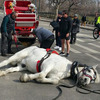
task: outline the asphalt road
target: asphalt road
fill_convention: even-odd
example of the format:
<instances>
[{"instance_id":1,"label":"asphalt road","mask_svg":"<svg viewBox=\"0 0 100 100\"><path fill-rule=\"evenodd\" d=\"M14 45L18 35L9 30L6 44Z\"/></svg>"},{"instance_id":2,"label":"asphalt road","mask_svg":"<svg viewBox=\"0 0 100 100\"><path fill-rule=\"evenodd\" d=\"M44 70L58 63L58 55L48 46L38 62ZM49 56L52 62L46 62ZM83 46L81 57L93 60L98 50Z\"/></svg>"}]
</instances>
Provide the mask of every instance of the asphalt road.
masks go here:
<instances>
[{"instance_id":1,"label":"asphalt road","mask_svg":"<svg viewBox=\"0 0 100 100\"><path fill-rule=\"evenodd\" d=\"M22 73L26 73L24 72L15 72L17 73L12 73L2 77L0 77L0 100L51 100L58 95L58 90L56 89L56 85L48 84L41 84L34 81L29 82L25 83L20 83L19 78ZM84 64L90 65L91 66L97 64L98 64L98 69L97 67L99 74L100 72L100 38L96 40L93 39L92 35L92 31L86 30L81 29L80 31L81 32L77 34L77 40L76 44L71 45L71 47L70 56L66 59L72 60L70 61L74 61L76 60ZM63 92L62 96L57 100L100 100L100 95L94 94L92 93L87 95L81 94L77 92L76 91L76 87L75 87L71 89L63 88L62 87ZM50 27L48 22L46 22L40 21L40 26L44 27L48 29L52 30L52 27ZM89 85L90 90L91 89L100 89L100 84L93 84ZM72 84L71 80L66 79L62 81L67 84ZM8 58L12 55L7 55L9 56L5 57L0 56L0 61L4 61L3 60ZM0 14L0 23L2 19L2 16L4 15ZM13 47L14 52L16 52L16 49L14 44ZM25 48L21 45L19 45L20 49ZM52 49L55 45L55 41L52 47ZM37 43L33 44L36 45L40 45ZM29 73L28 71L27 73Z\"/></svg>"}]
</instances>

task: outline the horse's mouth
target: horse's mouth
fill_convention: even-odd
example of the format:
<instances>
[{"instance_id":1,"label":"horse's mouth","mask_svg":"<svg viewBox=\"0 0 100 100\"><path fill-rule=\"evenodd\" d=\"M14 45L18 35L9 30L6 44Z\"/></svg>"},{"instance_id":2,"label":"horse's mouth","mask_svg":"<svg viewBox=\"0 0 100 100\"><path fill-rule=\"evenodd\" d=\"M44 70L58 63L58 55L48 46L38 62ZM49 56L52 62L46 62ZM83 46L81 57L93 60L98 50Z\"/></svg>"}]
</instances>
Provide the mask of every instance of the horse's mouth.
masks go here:
<instances>
[{"instance_id":1,"label":"horse's mouth","mask_svg":"<svg viewBox=\"0 0 100 100\"><path fill-rule=\"evenodd\" d=\"M78 85L80 86L84 86L88 85L85 79L80 78L78 81Z\"/></svg>"}]
</instances>

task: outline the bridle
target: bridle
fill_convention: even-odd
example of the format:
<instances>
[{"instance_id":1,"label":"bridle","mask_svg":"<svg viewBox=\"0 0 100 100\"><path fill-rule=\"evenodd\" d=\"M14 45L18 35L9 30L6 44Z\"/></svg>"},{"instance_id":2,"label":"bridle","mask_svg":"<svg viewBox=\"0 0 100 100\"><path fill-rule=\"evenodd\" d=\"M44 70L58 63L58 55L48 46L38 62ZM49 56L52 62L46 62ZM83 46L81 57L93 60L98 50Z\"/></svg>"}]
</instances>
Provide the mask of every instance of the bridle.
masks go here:
<instances>
[{"instance_id":1,"label":"bridle","mask_svg":"<svg viewBox=\"0 0 100 100\"><path fill-rule=\"evenodd\" d=\"M79 78L80 79L84 76L88 77L89 79L90 77L90 83L94 83L97 77L96 72L94 69L94 68L87 66L88 67L84 67L79 73L83 73L82 74ZM93 76L85 72L88 72L86 71L90 72L90 70L93 70L94 74Z\"/></svg>"},{"instance_id":2,"label":"bridle","mask_svg":"<svg viewBox=\"0 0 100 100\"><path fill-rule=\"evenodd\" d=\"M90 83L94 83L97 77L96 72L93 67L91 67L85 64L82 64L76 61L74 61L72 65L70 75L71 73L71 78L75 79L79 82L80 78L81 80L83 76L85 76L89 78L90 78ZM87 73L87 71L90 72L90 70L93 70L94 74L93 76ZM79 70L79 69L77 68L82 67L84 68L80 71ZM77 73L75 73L75 68L77 71ZM80 77L79 74L82 73L82 75ZM81 83L80 85L82 85ZM76 79L76 78L77 78L78 79Z\"/></svg>"}]
</instances>

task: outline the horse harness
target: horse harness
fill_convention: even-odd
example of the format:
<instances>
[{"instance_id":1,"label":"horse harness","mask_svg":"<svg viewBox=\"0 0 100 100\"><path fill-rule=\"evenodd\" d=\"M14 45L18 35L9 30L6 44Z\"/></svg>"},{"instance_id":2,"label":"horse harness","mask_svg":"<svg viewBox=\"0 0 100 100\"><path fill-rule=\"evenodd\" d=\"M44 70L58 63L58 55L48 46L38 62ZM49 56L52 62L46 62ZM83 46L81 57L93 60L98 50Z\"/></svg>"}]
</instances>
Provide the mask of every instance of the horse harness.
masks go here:
<instances>
[{"instance_id":1,"label":"horse harness","mask_svg":"<svg viewBox=\"0 0 100 100\"><path fill-rule=\"evenodd\" d=\"M41 60L38 60L37 63L36 68L37 72L41 72L41 66L44 60L46 59L53 53L58 55L59 54L55 51L50 49L46 49L47 53L43 58L42 56Z\"/></svg>"}]
</instances>

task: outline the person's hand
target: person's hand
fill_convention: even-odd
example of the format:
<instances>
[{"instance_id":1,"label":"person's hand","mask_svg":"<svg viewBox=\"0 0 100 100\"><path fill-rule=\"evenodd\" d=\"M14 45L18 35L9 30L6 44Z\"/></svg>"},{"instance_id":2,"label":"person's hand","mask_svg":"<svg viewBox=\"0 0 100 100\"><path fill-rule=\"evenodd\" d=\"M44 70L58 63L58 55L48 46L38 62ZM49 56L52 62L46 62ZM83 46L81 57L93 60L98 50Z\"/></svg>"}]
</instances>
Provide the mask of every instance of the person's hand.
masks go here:
<instances>
[{"instance_id":1,"label":"person's hand","mask_svg":"<svg viewBox=\"0 0 100 100\"><path fill-rule=\"evenodd\" d=\"M8 38L8 33L6 32L4 33L7 38Z\"/></svg>"},{"instance_id":2,"label":"person's hand","mask_svg":"<svg viewBox=\"0 0 100 100\"><path fill-rule=\"evenodd\" d=\"M16 35L16 34L15 30L12 34L12 35Z\"/></svg>"},{"instance_id":3,"label":"person's hand","mask_svg":"<svg viewBox=\"0 0 100 100\"><path fill-rule=\"evenodd\" d=\"M58 36L60 36L60 32L58 32Z\"/></svg>"},{"instance_id":4,"label":"person's hand","mask_svg":"<svg viewBox=\"0 0 100 100\"><path fill-rule=\"evenodd\" d=\"M17 34L13 35L15 43L16 41L17 43L17 35L15 35Z\"/></svg>"},{"instance_id":5,"label":"person's hand","mask_svg":"<svg viewBox=\"0 0 100 100\"><path fill-rule=\"evenodd\" d=\"M54 33L54 29L53 28L52 33Z\"/></svg>"},{"instance_id":6,"label":"person's hand","mask_svg":"<svg viewBox=\"0 0 100 100\"><path fill-rule=\"evenodd\" d=\"M67 33L66 36L67 38L69 35L69 33Z\"/></svg>"},{"instance_id":7,"label":"person's hand","mask_svg":"<svg viewBox=\"0 0 100 100\"><path fill-rule=\"evenodd\" d=\"M73 23L73 25L76 25L76 23Z\"/></svg>"}]
</instances>

